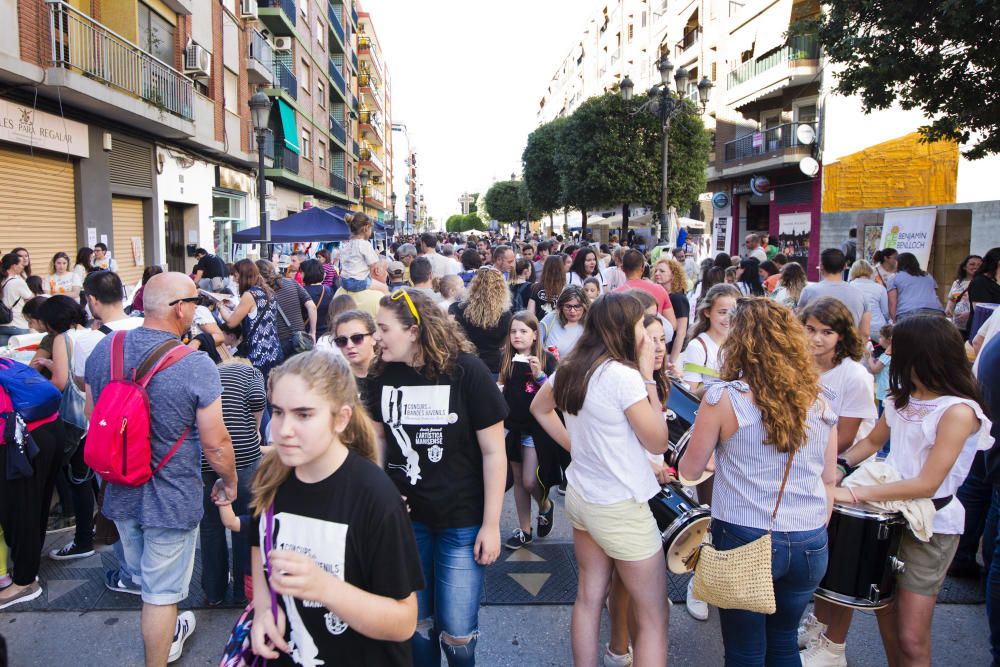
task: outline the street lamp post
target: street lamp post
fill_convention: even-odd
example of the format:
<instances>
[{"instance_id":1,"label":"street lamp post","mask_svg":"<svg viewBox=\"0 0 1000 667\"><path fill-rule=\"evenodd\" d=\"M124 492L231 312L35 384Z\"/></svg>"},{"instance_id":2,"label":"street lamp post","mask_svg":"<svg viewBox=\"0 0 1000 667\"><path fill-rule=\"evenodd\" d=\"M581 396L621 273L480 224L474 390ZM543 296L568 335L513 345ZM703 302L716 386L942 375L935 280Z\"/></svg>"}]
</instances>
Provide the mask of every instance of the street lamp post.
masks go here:
<instances>
[{"instance_id":1,"label":"street lamp post","mask_svg":"<svg viewBox=\"0 0 1000 667\"><path fill-rule=\"evenodd\" d=\"M251 98L248 103L251 110L251 119L255 132L258 151L258 162L257 185L259 208L259 227L261 231L259 242L265 245L263 254L268 255L267 245L271 242L270 224L266 209L266 196L264 150L266 139L269 132L268 122L271 106L270 100L263 92L257 91Z\"/></svg>"},{"instance_id":2,"label":"street lamp post","mask_svg":"<svg viewBox=\"0 0 1000 667\"><path fill-rule=\"evenodd\" d=\"M391 215L393 234L394 239L396 235L396 214L397 194L393 191L390 197L391 207L392 217Z\"/></svg>"},{"instance_id":3,"label":"street lamp post","mask_svg":"<svg viewBox=\"0 0 1000 667\"><path fill-rule=\"evenodd\" d=\"M365 170L361 170L359 177L360 186L361 190L360 195L361 193L362 212L365 213L366 211L366 190L369 179L369 173Z\"/></svg>"},{"instance_id":4,"label":"street lamp post","mask_svg":"<svg viewBox=\"0 0 1000 667\"><path fill-rule=\"evenodd\" d=\"M625 116L626 122L629 117L630 107L633 96L634 89L634 85L630 78L626 75L620 83L619 86L625 109ZM622 238L623 243L628 232L630 211L630 204L627 200L622 207L622 219L621 228ZM627 135L628 128L626 127L625 131ZM628 137L623 138L627 141Z\"/></svg>"}]
</instances>

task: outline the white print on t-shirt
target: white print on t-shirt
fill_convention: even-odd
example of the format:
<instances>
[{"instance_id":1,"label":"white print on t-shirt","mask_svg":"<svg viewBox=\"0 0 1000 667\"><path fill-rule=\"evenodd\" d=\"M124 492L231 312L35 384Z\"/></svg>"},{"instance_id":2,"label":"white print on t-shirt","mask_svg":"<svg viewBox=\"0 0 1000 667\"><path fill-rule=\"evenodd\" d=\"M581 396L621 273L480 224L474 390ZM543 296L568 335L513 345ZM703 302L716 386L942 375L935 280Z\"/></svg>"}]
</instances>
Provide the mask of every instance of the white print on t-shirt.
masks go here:
<instances>
[{"instance_id":1,"label":"white print on t-shirt","mask_svg":"<svg viewBox=\"0 0 1000 667\"><path fill-rule=\"evenodd\" d=\"M325 571L341 580L345 579L344 566L348 525L283 512L279 512L274 518L276 529L275 549L294 551L309 556ZM290 628L290 655L295 663L309 667L324 665L325 661L318 658L319 650L313 638L307 630L292 596L283 595L283 601ZM331 634L338 635L346 631L348 625L331 612L325 616L326 627ZM301 600L305 608L323 607L322 603L310 600Z\"/></svg>"},{"instance_id":2,"label":"white print on t-shirt","mask_svg":"<svg viewBox=\"0 0 1000 667\"><path fill-rule=\"evenodd\" d=\"M406 460L406 465L388 463L388 467L404 470L412 486L421 478L419 456L415 447L427 447L428 460L432 463L441 462L443 455L444 434L443 425L455 423L457 416L449 412L451 387L447 385L439 386L423 386L383 387L381 400L383 417ZM416 425L421 426L412 442L403 425Z\"/></svg>"}]
</instances>

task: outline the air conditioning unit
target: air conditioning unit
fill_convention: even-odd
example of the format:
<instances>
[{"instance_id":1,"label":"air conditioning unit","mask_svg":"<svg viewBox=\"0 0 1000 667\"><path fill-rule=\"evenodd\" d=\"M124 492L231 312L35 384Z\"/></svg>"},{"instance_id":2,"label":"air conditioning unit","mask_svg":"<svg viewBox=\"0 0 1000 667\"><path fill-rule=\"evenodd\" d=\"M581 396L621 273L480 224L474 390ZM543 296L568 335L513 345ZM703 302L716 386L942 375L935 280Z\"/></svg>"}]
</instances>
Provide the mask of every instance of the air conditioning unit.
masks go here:
<instances>
[{"instance_id":1,"label":"air conditioning unit","mask_svg":"<svg viewBox=\"0 0 1000 667\"><path fill-rule=\"evenodd\" d=\"M292 50L292 37L274 37L274 50L288 52Z\"/></svg>"},{"instance_id":2,"label":"air conditioning unit","mask_svg":"<svg viewBox=\"0 0 1000 667\"><path fill-rule=\"evenodd\" d=\"M256 19L258 16L257 0L240 0L240 17L246 19Z\"/></svg>"},{"instance_id":3,"label":"air conditioning unit","mask_svg":"<svg viewBox=\"0 0 1000 667\"><path fill-rule=\"evenodd\" d=\"M273 181L269 180L265 180L265 198L273 197L274 193L274 185Z\"/></svg>"},{"instance_id":4,"label":"air conditioning unit","mask_svg":"<svg viewBox=\"0 0 1000 667\"><path fill-rule=\"evenodd\" d=\"M196 44L192 44L186 47L184 55L184 73L194 76L209 77L211 73L211 55L203 46Z\"/></svg>"}]
</instances>

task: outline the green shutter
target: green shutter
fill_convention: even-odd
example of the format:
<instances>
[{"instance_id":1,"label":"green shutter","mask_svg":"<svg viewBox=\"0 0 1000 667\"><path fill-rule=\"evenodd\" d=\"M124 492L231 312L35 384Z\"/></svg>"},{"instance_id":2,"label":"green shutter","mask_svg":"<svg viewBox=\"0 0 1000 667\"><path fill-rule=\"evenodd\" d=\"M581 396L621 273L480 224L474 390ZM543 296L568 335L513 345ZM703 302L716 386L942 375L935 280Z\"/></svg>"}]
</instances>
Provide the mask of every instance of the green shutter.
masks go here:
<instances>
[{"instance_id":1,"label":"green shutter","mask_svg":"<svg viewBox=\"0 0 1000 667\"><path fill-rule=\"evenodd\" d=\"M299 142L294 109L285 102L279 98L277 101L280 115L285 147L296 154L300 154Z\"/></svg>"}]
</instances>

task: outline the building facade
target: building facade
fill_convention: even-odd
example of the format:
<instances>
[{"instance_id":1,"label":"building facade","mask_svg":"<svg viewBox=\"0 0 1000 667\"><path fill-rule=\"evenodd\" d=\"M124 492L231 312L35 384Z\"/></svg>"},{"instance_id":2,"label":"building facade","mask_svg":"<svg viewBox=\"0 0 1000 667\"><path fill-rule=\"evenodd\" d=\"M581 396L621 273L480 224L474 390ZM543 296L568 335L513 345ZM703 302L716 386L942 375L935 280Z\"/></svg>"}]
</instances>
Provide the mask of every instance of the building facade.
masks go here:
<instances>
[{"instance_id":1,"label":"building facade","mask_svg":"<svg viewBox=\"0 0 1000 667\"><path fill-rule=\"evenodd\" d=\"M378 220L385 221L391 207L392 181L392 137L390 80L376 31L369 14L361 10L359 17L358 50L360 60L359 71L360 111L360 169L366 173L367 185L363 193L362 202L367 213Z\"/></svg>"}]
</instances>

